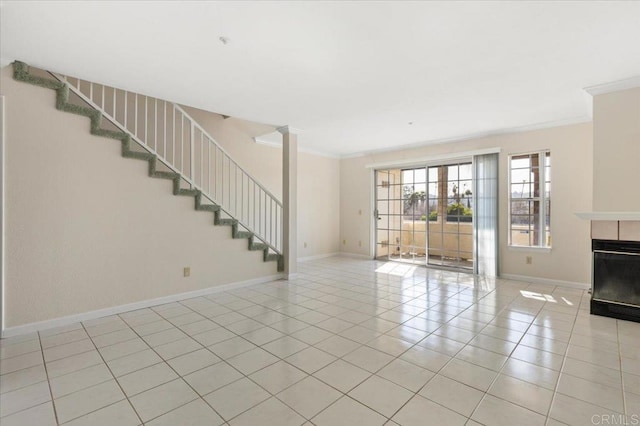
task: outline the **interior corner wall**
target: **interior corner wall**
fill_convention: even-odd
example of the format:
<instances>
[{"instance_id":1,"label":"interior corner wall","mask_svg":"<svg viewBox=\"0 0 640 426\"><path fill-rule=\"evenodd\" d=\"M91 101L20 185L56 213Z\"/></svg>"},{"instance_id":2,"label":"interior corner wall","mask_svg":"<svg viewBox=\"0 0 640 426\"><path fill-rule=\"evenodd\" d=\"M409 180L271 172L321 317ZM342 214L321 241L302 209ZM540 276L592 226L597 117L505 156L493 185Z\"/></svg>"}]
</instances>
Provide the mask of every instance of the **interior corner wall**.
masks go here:
<instances>
[{"instance_id":1,"label":"interior corner wall","mask_svg":"<svg viewBox=\"0 0 640 426\"><path fill-rule=\"evenodd\" d=\"M303 152L298 153L298 242L298 255L300 259L324 256L339 252L340 204L340 159ZM221 115L189 107L184 107L187 112L235 159L240 166L261 183L278 198L282 200L282 148L257 144L236 119L224 119Z\"/></svg>"},{"instance_id":2,"label":"interior corner wall","mask_svg":"<svg viewBox=\"0 0 640 426\"><path fill-rule=\"evenodd\" d=\"M499 163L499 274L569 282L585 285L591 281L590 223L580 219L573 213L592 209L593 164L593 137L592 122L578 124L518 133L506 134L409 149L385 152L345 159L341 163L341 219L340 230L343 252L367 256L374 252L372 229L373 211L372 170L367 165L384 162L405 161L432 156L450 155L454 157L459 153L496 147L501 147ZM515 249L508 246L507 236L508 232L508 155L513 154L550 149L552 162L551 228L552 236L552 247L549 252L522 248ZM533 261L531 265L526 264L526 256L531 256Z\"/></svg>"},{"instance_id":3,"label":"interior corner wall","mask_svg":"<svg viewBox=\"0 0 640 426\"><path fill-rule=\"evenodd\" d=\"M5 327L13 327L140 301L232 283L277 275L277 262L262 262L262 251L248 252L246 239L232 240L230 226L213 226L213 214L194 211L194 197L173 196L171 181L148 177L148 162L122 158L120 141L89 135L89 118L55 110L55 91L12 80L12 66L2 68L1 81L2 93L5 97L6 129L5 151L6 235ZM191 277L183 277L184 266L191 266Z\"/></svg>"},{"instance_id":4,"label":"interior corner wall","mask_svg":"<svg viewBox=\"0 0 640 426\"><path fill-rule=\"evenodd\" d=\"M640 212L640 199L637 195L637 186L640 181L640 168L637 163L640 158L640 87L594 96L594 137L593 210L599 212Z\"/></svg>"}]
</instances>

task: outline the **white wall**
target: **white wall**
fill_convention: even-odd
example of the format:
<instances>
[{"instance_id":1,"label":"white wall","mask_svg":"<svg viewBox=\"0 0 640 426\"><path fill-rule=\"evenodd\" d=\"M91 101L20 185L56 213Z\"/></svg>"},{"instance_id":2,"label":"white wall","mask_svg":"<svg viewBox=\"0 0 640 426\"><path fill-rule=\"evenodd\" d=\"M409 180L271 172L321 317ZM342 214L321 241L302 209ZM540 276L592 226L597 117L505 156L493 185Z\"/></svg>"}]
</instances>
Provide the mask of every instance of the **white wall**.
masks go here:
<instances>
[{"instance_id":1,"label":"white wall","mask_svg":"<svg viewBox=\"0 0 640 426\"><path fill-rule=\"evenodd\" d=\"M346 241L341 247L341 251L368 256L371 252L372 200L372 170L364 167L368 164L407 160L494 147L501 147L499 170L499 241L500 273L585 284L590 282L590 246L589 223L575 216L574 212L591 210L592 200L593 140L591 123L582 124L480 138L445 144L379 153L343 160L341 164L341 242ZM507 216L507 172L508 154L550 149L552 160L552 201L551 210L552 248L550 252L509 248L507 242L508 221ZM526 256L533 256L533 263L529 266L525 262Z\"/></svg>"},{"instance_id":2,"label":"white wall","mask_svg":"<svg viewBox=\"0 0 640 426\"><path fill-rule=\"evenodd\" d=\"M640 197L638 197L638 185L640 181L640 168L638 164L640 157L640 88L625 90L594 96L594 163L593 210L603 212L640 212Z\"/></svg>"},{"instance_id":3,"label":"white wall","mask_svg":"<svg viewBox=\"0 0 640 426\"><path fill-rule=\"evenodd\" d=\"M247 251L247 240L232 240L230 227L214 227L212 214L194 211L194 198L172 196L172 181L148 178L148 162L121 158L121 142L89 135L89 119L55 110L55 91L13 81L11 66L2 70L1 88L6 100L6 246L5 327L11 327L174 294L277 274L276 262L263 263L262 252ZM191 266L191 277L183 278L183 266Z\"/></svg>"}]
</instances>

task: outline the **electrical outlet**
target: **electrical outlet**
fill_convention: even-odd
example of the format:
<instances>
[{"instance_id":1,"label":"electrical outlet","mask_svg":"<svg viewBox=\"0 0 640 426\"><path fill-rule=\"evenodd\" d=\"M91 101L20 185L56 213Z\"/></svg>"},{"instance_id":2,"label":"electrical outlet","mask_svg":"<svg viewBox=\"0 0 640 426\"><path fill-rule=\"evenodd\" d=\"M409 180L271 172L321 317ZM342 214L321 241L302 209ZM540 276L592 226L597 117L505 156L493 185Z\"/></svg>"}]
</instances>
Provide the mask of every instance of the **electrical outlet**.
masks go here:
<instances>
[{"instance_id":1,"label":"electrical outlet","mask_svg":"<svg viewBox=\"0 0 640 426\"><path fill-rule=\"evenodd\" d=\"M362 210L361 209L358 211L359 215L362 215Z\"/></svg>"},{"instance_id":2,"label":"electrical outlet","mask_svg":"<svg viewBox=\"0 0 640 426\"><path fill-rule=\"evenodd\" d=\"M343 239L343 243L342 241L343 245L346 245L347 240L345 239Z\"/></svg>"},{"instance_id":3,"label":"electrical outlet","mask_svg":"<svg viewBox=\"0 0 640 426\"><path fill-rule=\"evenodd\" d=\"M304 248L307 248L307 242L304 242Z\"/></svg>"},{"instance_id":4,"label":"electrical outlet","mask_svg":"<svg viewBox=\"0 0 640 426\"><path fill-rule=\"evenodd\" d=\"M360 239L358 242L358 246L361 247L362 247L362 242Z\"/></svg>"},{"instance_id":5,"label":"electrical outlet","mask_svg":"<svg viewBox=\"0 0 640 426\"><path fill-rule=\"evenodd\" d=\"M190 277L190 267L184 267L183 270L183 276L186 277Z\"/></svg>"},{"instance_id":6,"label":"electrical outlet","mask_svg":"<svg viewBox=\"0 0 640 426\"><path fill-rule=\"evenodd\" d=\"M532 263L532 256L526 256L526 263L527 265L531 265Z\"/></svg>"}]
</instances>

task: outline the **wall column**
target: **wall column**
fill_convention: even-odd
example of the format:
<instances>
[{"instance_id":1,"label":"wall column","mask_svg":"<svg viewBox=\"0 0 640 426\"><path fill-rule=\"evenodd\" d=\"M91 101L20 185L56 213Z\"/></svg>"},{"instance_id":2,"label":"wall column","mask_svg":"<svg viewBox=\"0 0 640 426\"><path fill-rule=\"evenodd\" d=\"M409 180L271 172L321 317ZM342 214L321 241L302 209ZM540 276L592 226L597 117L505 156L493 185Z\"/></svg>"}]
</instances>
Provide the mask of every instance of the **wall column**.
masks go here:
<instances>
[{"instance_id":1,"label":"wall column","mask_svg":"<svg viewBox=\"0 0 640 426\"><path fill-rule=\"evenodd\" d=\"M298 131L288 126L285 126L277 129L283 136L283 242L282 246L284 258L284 273L288 279L293 279L297 274L297 164L297 139Z\"/></svg>"}]
</instances>

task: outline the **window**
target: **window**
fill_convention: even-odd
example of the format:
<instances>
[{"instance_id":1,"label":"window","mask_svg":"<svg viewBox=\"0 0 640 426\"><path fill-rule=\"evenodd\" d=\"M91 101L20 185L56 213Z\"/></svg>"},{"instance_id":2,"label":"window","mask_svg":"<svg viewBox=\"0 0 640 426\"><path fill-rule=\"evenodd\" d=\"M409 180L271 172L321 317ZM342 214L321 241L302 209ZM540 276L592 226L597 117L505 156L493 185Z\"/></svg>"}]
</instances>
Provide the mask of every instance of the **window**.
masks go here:
<instances>
[{"instance_id":1,"label":"window","mask_svg":"<svg viewBox=\"0 0 640 426\"><path fill-rule=\"evenodd\" d=\"M531 153L514 155L509 156L509 244L513 246L534 247L540 247L547 248L551 246L550 220L550 193L551 163L549 150Z\"/></svg>"}]
</instances>

